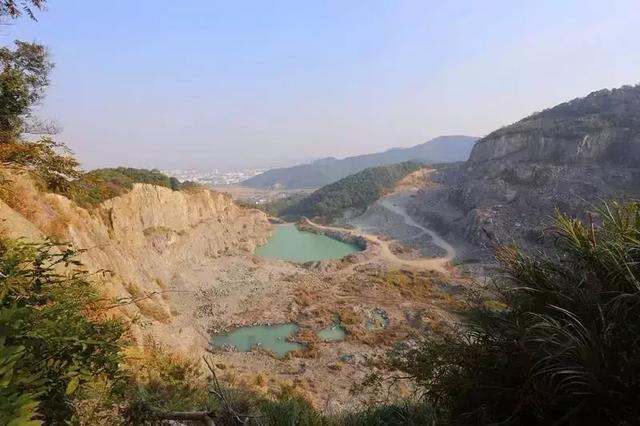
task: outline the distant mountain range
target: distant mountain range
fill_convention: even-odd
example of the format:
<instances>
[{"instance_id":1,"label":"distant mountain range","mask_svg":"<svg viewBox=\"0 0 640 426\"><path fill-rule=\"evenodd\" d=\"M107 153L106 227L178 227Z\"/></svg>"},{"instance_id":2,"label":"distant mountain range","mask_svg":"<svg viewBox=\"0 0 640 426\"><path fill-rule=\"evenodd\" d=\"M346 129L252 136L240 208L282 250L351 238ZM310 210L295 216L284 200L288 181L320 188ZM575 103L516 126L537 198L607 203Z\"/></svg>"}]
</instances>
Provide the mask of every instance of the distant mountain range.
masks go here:
<instances>
[{"instance_id":1,"label":"distant mountain range","mask_svg":"<svg viewBox=\"0 0 640 426\"><path fill-rule=\"evenodd\" d=\"M317 188L329 184L370 167L383 166L408 161L417 161L427 163L440 163L462 161L467 161L474 144L478 139L477 137L463 136L441 136L424 143L408 148L393 148L383 152L362 155L338 159L331 157L321 159L305 164L290 167L273 169L244 181L242 185L255 188L281 188L296 189Z\"/></svg>"}]
</instances>

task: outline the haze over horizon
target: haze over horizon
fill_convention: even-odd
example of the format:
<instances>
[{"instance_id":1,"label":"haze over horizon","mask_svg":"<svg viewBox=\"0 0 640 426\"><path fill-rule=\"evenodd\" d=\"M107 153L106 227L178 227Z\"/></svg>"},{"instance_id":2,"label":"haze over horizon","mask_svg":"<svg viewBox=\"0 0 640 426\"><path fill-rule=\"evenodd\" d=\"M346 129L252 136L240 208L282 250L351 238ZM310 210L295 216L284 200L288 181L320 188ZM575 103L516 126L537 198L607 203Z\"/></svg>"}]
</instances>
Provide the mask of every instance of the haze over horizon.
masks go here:
<instances>
[{"instance_id":1,"label":"haze over horizon","mask_svg":"<svg viewBox=\"0 0 640 426\"><path fill-rule=\"evenodd\" d=\"M480 136L541 109L602 89L639 83L640 4L636 0L511 2L506 0L483 2L463 1L445 5L435 1L367 2L259 2L215 2L200 0L162 4L150 0L99 2L53 0L36 24L24 18L2 30L5 43L12 39L36 40L48 45L57 65L40 115L56 120L65 130L58 138L68 144L87 168L118 165L165 168L213 168L268 167L327 156L341 157L419 144L440 135L457 134Z\"/></svg>"}]
</instances>

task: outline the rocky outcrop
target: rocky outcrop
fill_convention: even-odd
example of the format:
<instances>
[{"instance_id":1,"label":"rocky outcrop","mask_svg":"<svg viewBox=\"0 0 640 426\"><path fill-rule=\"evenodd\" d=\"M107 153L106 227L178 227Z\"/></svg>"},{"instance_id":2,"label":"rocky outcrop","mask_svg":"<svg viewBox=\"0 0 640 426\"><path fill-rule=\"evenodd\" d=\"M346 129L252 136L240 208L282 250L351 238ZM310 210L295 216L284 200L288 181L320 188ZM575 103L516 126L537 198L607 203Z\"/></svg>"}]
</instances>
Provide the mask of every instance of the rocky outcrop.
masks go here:
<instances>
[{"instance_id":1,"label":"rocky outcrop","mask_svg":"<svg viewBox=\"0 0 640 426\"><path fill-rule=\"evenodd\" d=\"M640 85L610 90L602 90L532 115L514 124L498 130L481 139L473 148L469 162L471 166L478 166L488 162L493 166L500 166L504 163L539 162L555 164L592 163L597 161L630 166L637 165L640 160Z\"/></svg>"},{"instance_id":2,"label":"rocky outcrop","mask_svg":"<svg viewBox=\"0 0 640 426\"><path fill-rule=\"evenodd\" d=\"M413 203L415 216L429 222L433 217L441 221L451 217L450 223L429 223L451 233L444 238L469 242L483 249L489 257L496 245L515 242L519 244L552 247L553 241L545 237L544 229L549 225L556 210L579 217L588 210L606 200L640 196L640 86L626 86L619 89L599 91L532 115L514 124L495 131L476 143L469 160L464 166L441 171L433 178L444 186L436 190L425 189ZM455 210L456 214L442 214Z\"/></svg>"},{"instance_id":3,"label":"rocky outcrop","mask_svg":"<svg viewBox=\"0 0 640 426\"><path fill-rule=\"evenodd\" d=\"M240 208L232 202L230 196L202 188L178 191L152 185L136 184L130 192L104 202L91 212L81 208L64 196L40 192L25 175L12 174L7 178L10 182L0 202L0 235L7 237L35 240L50 236L65 240L81 251L80 260L91 273L104 272L95 275L96 282L105 296L118 300L131 301L119 308L119 313L131 320L138 319L154 324L156 329L172 328L172 293L190 291L193 284L176 278L181 271L211 262L220 256L250 254L256 246L267 241L271 226L265 214L256 210ZM181 330L181 341L170 344L186 347L205 344L208 338L193 330ZM134 326L138 339L143 337L142 329Z\"/></svg>"}]
</instances>

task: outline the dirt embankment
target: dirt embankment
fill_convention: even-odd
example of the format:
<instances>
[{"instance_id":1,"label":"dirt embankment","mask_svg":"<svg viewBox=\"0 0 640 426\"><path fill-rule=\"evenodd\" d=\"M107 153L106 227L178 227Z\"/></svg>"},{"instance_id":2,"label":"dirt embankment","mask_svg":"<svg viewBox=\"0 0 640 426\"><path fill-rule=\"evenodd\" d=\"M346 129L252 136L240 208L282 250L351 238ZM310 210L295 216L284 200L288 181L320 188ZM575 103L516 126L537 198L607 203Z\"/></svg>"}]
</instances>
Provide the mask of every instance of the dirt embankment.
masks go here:
<instances>
[{"instance_id":1,"label":"dirt embankment","mask_svg":"<svg viewBox=\"0 0 640 426\"><path fill-rule=\"evenodd\" d=\"M250 253L268 238L270 227L266 215L256 210L241 209L235 205L227 195L203 189L177 191L152 185L136 184L129 193L106 201L90 212L62 196L40 191L27 175L4 170L0 207L0 235L4 237L19 238L35 241L51 237L70 242L76 249L81 250L80 259L89 272L108 271L104 274L96 274L97 285L107 298L132 301L118 309L122 316L138 324L133 329L139 340L149 335L177 349L188 351L195 347L205 347L209 337L193 326L175 330L174 323L180 293L192 290L191 283L180 278L184 272L224 255Z\"/></svg>"}]
</instances>

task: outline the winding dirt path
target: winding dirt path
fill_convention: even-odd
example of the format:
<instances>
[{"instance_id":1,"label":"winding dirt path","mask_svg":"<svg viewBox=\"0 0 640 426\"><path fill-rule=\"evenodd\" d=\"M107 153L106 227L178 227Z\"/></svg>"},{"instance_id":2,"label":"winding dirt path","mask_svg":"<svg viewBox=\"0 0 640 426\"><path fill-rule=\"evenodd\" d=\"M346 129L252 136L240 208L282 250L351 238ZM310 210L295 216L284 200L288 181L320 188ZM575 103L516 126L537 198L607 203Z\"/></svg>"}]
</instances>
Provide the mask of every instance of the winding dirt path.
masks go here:
<instances>
[{"instance_id":1,"label":"winding dirt path","mask_svg":"<svg viewBox=\"0 0 640 426\"><path fill-rule=\"evenodd\" d=\"M403 217L405 224L420 229L422 233L410 238L416 238L426 233L430 236L435 244L445 250L446 254L442 259L449 261L454 259L456 255L456 249L452 246L434 231L419 224L415 220L409 216L404 207L400 207L398 203L392 200L383 198L378 201L378 204Z\"/></svg>"},{"instance_id":2,"label":"winding dirt path","mask_svg":"<svg viewBox=\"0 0 640 426\"><path fill-rule=\"evenodd\" d=\"M418 228L423 232L417 236L425 234L430 235L434 243L446 251L446 255L442 257L432 258L408 259L403 259L394 254L390 247L391 241L387 241L376 235L344 228L322 225L316 223L306 218L307 222L316 228L346 233L366 239L371 242L380 247L380 254L383 259L390 263L406 266L437 271L445 274L448 272L447 265L456 255L455 249L435 232L415 222L399 204L389 199L382 199L377 202L389 210L402 216L406 225Z\"/></svg>"}]
</instances>

